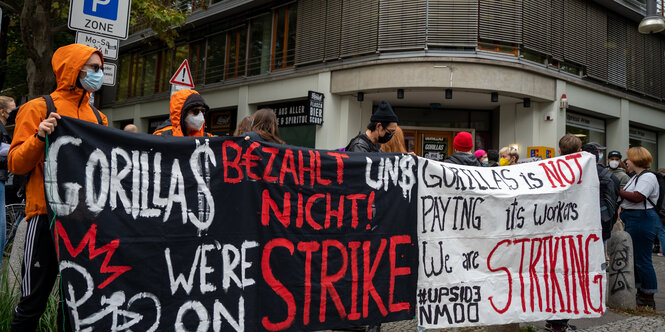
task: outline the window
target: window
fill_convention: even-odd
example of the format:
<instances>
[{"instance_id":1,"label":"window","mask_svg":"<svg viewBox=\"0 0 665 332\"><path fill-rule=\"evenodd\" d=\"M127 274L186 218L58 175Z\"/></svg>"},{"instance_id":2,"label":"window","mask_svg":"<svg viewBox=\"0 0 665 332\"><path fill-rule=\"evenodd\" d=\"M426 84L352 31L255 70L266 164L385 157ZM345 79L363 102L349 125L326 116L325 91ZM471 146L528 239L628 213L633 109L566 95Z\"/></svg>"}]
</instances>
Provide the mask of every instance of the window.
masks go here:
<instances>
[{"instance_id":1,"label":"window","mask_svg":"<svg viewBox=\"0 0 665 332\"><path fill-rule=\"evenodd\" d=\"M656 132L631 126L629 128L629 147L637 147L641 146L648 150L652 154L653 161L650 169L655 172L658 168L658 152L657 139L658 135Z\"/></svg>"},{"instance_id":2,"label":"window","mask_svg":"<svg viewBox=\"0 0 665 332\"><path fill-rule=\"evenodd\" d=\"M297 13L297 5L294 3L276 9L273 15L273 41L272 64L272 69L275 70L291 67L294 65L295 57L295 41Z\"/></svg>"},{"instance_id":3,"label":"window","mask_svg":"<svg viewBox=\"0 0 665 332\"><path fill-rule=\"evenodd\" d=\"M225 79L230 79L244 76L245 72L247 28L245 26L237 28L227 33L227 53L228 65L226 68L226 75Z\"/></svg>"},{"instance_id":4,"label":"window","mask_svg":"<svg viewBox=\"0 0 665 332\"><path fill-rule=\"evenodd\" d=\"M270 68L271 32L271 14L267 14L256 18L251 21L250 26L249 56L248 61L248 75L258 75L267 73Z\"/></svg>"},{"instance_id":5,"label":"window","mask_svg":"<svg viewBox=\"0 0 665 332\"><path fill-rule=\"evenodd\" d=\"M159 91L159 87L157 84L157 59L158 53L151 53L153 54L146 55L142 57L143 61L142 86L141 92L141 96L148 96L153 94Z\"/></svg>"},{"instance_id":6,"label":"window","mask_svg":"<svg viewBox=\"0 0 665 332\"><path fill-rule=\"evenodd\" d=\"M223 33L212 36L208 38L208 49L206 61L207 61L206 74L206 84L218 82L222 81L224 77L226 49L226 33Z\"/></svg>"},{"instance_id":7,"label":"window","mask_svg":"<svg viewBox=\"0 0 665 332\"><path fill-rule=\"evenodd\" d=\"M499 42L482 40L478 42L478 48L479 50L510 54L516 56L518 55L518 44L508 44Z\"/></svg>"},{"instance_id":8,"label":"window","mask_svg":"<svg viewBox=\"0 0 665 332\"><path fill-rule=\"evenodd\" d=\"M189 45L189 63L192 77L194 85L203 84L204 80L204 74L206 46L205 40L201 40L193 43Z\"/></svg>"},{"instance_id":9,"label":"window","mask_svg":"<svg viewBox=\"0 0 665 332\"><path fill-rule=\"evenodd\" d=\"M566 132L573 134L578 137L579 137L583 144L592 142L596 142L604 146L606 141L605 124L605 120L570 112L566 112ZM604 163L605 157L598 162L600 163Z\"/></svg>"},{"instance_id":10,"label":"window","mask_svg":"<svg viewBox=\"0 0 665 332\"><path fill-rule=\"evenodd\" d=\"M119 101L124 100L128 98L129 80L128 78L130 70L131 54L129 54L120 56L119 63L118 80L116 88L116 100Z\"/></svg>"}]
</instances>

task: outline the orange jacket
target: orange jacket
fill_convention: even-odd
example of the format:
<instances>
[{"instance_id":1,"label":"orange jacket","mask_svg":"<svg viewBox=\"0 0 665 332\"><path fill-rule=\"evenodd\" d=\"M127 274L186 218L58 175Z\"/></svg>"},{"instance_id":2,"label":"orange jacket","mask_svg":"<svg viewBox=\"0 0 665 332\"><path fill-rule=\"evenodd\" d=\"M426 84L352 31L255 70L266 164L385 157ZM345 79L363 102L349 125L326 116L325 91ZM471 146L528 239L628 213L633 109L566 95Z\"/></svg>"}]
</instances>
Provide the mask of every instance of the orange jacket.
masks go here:
<instances>
[{"instance_id":1,"label":"orange jacket","mask_svg":"<svg viewBox=\"0 0 665 332\"><path fill-rule=\"evenodd\" d=\"M207 110L208 108L203 99L196 90L184 89L176 92L171 96L170 103L170 118L159 126L153 134L158 135L201 137L204 136L213 136L210 134L205 132L205 126L191 135L186 135L183 131L183 125L184 119L183 108L187 109L194 106L204 106Z\"/></svg>"},{"instance_id":2,"label":"orange jacket","mask_svg":"<svg viewBox=\"0 0 665 332\"><path fill-rule=\"evenodd\" d=\"M47 109L46 104L43 98L35 98L22 106L18 111L14 133L8 156L8 169L15 174L30 174L26 188L26 218L47 213L43 177L45 143L36 136L39 125L46 117ZM95 51L103 59L102 53L93 48L79 44L70 44L55 51L52 58L52 66L56 77L57 87L55 91L50 94L54 102L58 114L91 122L97 123L97 119L89 103L89 93L83 89L76 87L78 76L83 66ZM100 112L104 125L108 125L108 119Z\"/></svg>"}]
</instances>

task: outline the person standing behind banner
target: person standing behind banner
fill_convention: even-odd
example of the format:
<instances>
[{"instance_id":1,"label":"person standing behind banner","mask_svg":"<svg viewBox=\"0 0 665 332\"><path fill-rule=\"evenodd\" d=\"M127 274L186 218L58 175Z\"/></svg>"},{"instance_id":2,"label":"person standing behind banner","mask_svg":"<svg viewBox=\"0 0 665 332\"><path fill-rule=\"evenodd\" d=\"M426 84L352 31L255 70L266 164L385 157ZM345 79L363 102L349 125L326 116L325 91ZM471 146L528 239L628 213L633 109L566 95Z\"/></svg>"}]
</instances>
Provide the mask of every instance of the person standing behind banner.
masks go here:
<instances>
[{"instance_id":1,"label":"person standing behind banner","mask_svg":"<svg viewBox=\"0 0 665 332\"><path fill-rule=\"evenodd\" d=\"M57 89L50 94L56 110L47 117L47 102L42 98L36 98L23 105L18 111L13 139L8 156L8 169L15 174L29 174L26 190L26 219L28 224L25 242L25 254L22 267L21 297L15 310L11 327L11 331L35 331L41 315L44 311L58 274L58 260L48 218L44 186L44 157L47 135L52 133L62 115L94 123L108 125L107 117L92 107L88 101L91 93L100 89L104 78L102 53L94 48L79 44L72 44L58 48L55 52L51 60L57 83ZM58 325L71 329L69 322L61 322L62 319L69 320L68 311L66 315L58 314ZM58 313L63 312L64 308L58 308ZM58 306L67 306L62 301Z\"/></svg>"},{"instance_id":2,"label":"person standing behind banner","mask_svg":"<svg viewBox=\"0 0 665 332\"><path fill-rule=\"evenodd\" d=\"M214 136L205 132L205 114L209 108L202 96L197 91L189 89L184 89L176 92L171 96L170 103L170 117L157 128L153 135L189 137L193 137Z\"/></svg>"},{"instance_id":3,"label":"person standing behind banner","mask_svg":"<svg viewBox=\"0 0 665 332\"><path fill-rule=\"evenodd\" d=\"M252 121L252 117L250 116L245 116L240 122L237 126L234 132L233 136L242 136L242 134L251 130Z\"/></svg>"},{"instance_id":4,"label":"person standing behind banner","mask_svg":"<svg viewBox=\"0 0 665 332\"><path fill-rule=\"evenodd\" d=\"M258 141L263 141L281 144L287 144L279 137L278 122L274 110L269 108L262 108L252 115L251 130L243 134L246 140L251 139Z\"/></svg>"},{"instance_id":5,"label":"person standing behind banner","mask_svg":"<svg viewBox=\"0 0 665 332\"><path fill-rule=\"evenodd\" d=\"M397 128L398 118L389 103L382 100L377 109L372 116L365 132L361 132L349 142L345 149L348 152L380 152L380 147L376 144L383 144L389 142Z\"/></svg>"},{"instance_id":6,"label":"person standing behind banner","mask_svg":"<svg viewBox=\"0 0 665 332\"><path fill-rule=\"evenodd\" d=\"M7 160L7 156L11 142L11 138L5 127L10 113L16 106L13 98L5 96L0 96L0 268L2 265L3 256L1 252L5 245L6 227L6 214L5 210L6 198L5 184L8 178Z\"/></svg>"},{"instance_id":7,"label":"person standing behind banner","mask_svg":"<svg viewBox=\"0 0 665 332\"><path fill-rule=\"evenodd\" d=\"M486 165L489 167L495 167L499 166L499 152L496 150L492 149L487 151L488 164Z\"/></svg>"},{"instance_id":8,"label":"person standing behind banner","mask_svg":"<svg viewBox=\"0 0 665 332\"><path fill-rule=\"evenodd\" d=\"M499 160L499 165L502 166L506 166L513 165L517 164L517 163L519 159L519 154L517 149L513 147L504 147L499 150L500 159Z\"/></svg>"},{"instance_id":9,"label":"person standing behind banner","mask_svg":"<svg viewBox=\"0 0 665 332\"><path fill-rule=\"evenodd\" d=\"M565 134L559 141L559 155L561 156L576 153L582 151L582 141L576 136L572 134ZM568 324L569 320L567 318L562 320L546 320L546 330L551 331L557 332L564 331L576 330L576 327Z\"/></svg>"},{"instance_id":10,"label":"person standing behind banner","mask_svg":"<svg viewBox=\"0 0 665 332\"><path fill-rule=\"evenodd\" d=\"M124 128L123 130L126 131L134 133L139 133L139 131L135 124L127 124Z\"/></svg>"},{"instance_id":11,"label":"person standing behind banner","mask_svg":"<svg viewBox=\"0 0 665 332\"><path fill-rule=\"evenodd\" d=\"M384 152L404 153L408 153L405 144L404 135L402 130L398 125L391 139L386 143L381 145L380 151Z\"/></svg>"},{"instance_id":12,"label":"person standing behind banner","mask_svg":"<svg viewBox=\"0 0 665 332\"><path fill-rule=\"evenodd\" d=\"M489 162L488 157L488 156L485 150L479 149L474 152L474 154L482 166L487 166Z\"/></svg>"},{"instance_id":13,"label":"person standing behind banner","mask_svg":"<svg viewBox=\"0 0 665 332\"><path fill-rule=\"evenodd\" d=\"M659 185L656 176L649 169L653 160L652 156L647 149L640 147L634 147L627 150L628 161L626 163L629 169L637 173L619 193L623 199L621 205L622 211L620 215L625 224L625 231L629 233L633 242L635 273L635 285L637 289L637 306L649 306L655 310L654 295L657 291L657 278L652 261L652 249L656 235L661 227L661 219L649 201L657 203L659 196Z\"/></svg>"},{"instance_id":14,"label":"person standing behind banner","mask_svg":"<svg viewBox=\"0 0 665 332\"><path fill-rule=\"evenodd\" d=\"M470 152L473 147L473 139L471 134L467 132L459 132L455 137L453 141L453 145L455 152L444 161L446 163L456 164L459 165L476 166L481 167L482 165L478 160L475 155Z\"/></svg>"},{"instance_id":15,"label":"person standing behind banner","mask_svg":"<svg viewBox=\"0 0 665 332\"><path fill-rule=\"evenodd\" d=\"M617 178L619 180L621 189L623 189L630 179L625 170L622 166L622 160L621 162L622 154L618 151L611 151L608 155L608 167L611 171Z\"/></svg>"}]
</instances>

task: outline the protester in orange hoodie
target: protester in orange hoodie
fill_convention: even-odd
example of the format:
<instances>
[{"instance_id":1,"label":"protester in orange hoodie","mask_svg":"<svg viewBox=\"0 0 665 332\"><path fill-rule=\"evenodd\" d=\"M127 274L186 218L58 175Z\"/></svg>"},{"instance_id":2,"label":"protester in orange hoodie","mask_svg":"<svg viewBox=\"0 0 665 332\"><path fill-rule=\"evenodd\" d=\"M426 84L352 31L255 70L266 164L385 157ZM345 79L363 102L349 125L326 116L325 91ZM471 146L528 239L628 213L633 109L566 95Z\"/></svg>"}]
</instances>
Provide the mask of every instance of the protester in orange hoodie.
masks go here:
<instances>
[{"instance_id":1,"label":"protester in orange hoodie","mask_svg":"<svg viewBox=\"0 0 665 332\"><path fill-rule=\"evenodd\" d=\"M176 91L172 96L170 102L170 118L160 125L153 134L165 136L187 136L192 137L213 136L205 131L205 114L209 108L202 96L197 91L188 89Z\"/></svg>"},{"instance_id":2,"label":"protester in orange hoodie","mask_svg":"<svg viewBox=\"0 0 665 332\"><path fill-rule=\"evenodd\" d=\"M71 44L59 48L53 53L52 66L56 77L57 87L50 95L56 110L47 117L47 103L44 98L36 98L23 105L18 111L13 139L8 156L8 169L15 174L29 174L26 190L26 215L28 226L25 243L25 255L22 268L21 298L15 310L11 331L35 331L40 317L44 311L59 270L53 238L50 233L44 188L44 157L46 136L53 132L62 115L104 125L108 124L106 117L89 104L90 93L100 89L103 82L103 54L94 48L79 44ZM63 315L59 314L58 318L59 322ZM61 321L57 326L63 326Z\"/></svg>"}]
</instances>

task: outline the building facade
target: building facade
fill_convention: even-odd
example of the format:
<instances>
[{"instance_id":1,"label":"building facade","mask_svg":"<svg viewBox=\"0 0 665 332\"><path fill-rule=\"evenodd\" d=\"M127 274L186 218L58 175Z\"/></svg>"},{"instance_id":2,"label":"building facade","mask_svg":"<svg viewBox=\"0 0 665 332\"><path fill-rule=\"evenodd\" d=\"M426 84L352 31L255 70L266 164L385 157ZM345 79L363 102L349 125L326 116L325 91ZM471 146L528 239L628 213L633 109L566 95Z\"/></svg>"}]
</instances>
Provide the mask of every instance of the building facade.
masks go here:
<instances>
[{"instance_id":1,"label":"building facade","mask_svg":"<svg viewBox=\"0 0 665 332\"><path fill-rule=\"evenodd\" d=\"M474 133L476 148L488 149L511 145L517 146L522 158L528 158L527 148L538 146L556 148L560 137L569 132L578 135L584 142L595 141L622 153L631 146L644 146L654 154L654 167L665 167L665 34L641 35L636 29L646 10L640 1L528 0L304 0L294 1L192 0L171 2L191 12L175 47L169 48L136 27L128 40L121 43L116 87L104 87L98 102L115 127L134 122L142 132L150 132L168 116L169 80L184 58L189 61L195 86L212 107L207 120L208 130L221 136L232 133L237 122L262 107L275 108L281 121L280 134L289 144L326 149L343 148L351 138L364 129L375 107L382 99L390 102L398 115L411 150L438 160L451 152L453 134L464 129ZM317 109L319 121L312 121L305 114L312 102L322 103L323 110Z\"/></svg>"}]
</instances>

